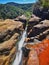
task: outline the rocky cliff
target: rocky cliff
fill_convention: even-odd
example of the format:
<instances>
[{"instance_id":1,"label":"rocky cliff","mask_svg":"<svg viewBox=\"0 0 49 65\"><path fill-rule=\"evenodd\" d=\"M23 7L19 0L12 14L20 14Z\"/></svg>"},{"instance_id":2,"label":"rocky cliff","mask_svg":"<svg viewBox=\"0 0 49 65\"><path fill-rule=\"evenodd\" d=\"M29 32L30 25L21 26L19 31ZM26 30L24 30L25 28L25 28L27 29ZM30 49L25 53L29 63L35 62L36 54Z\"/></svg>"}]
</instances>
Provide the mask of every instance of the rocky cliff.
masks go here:
<instances>
[{"instance_id":1,"label":"rocky cliff","mask_svg":"<svg viewBox=\"0 0 49 65\"><path fill-rule=\"evenodd\" d=\"M25 39L25 43L23 49L22 47L23 55L23 65L48 65L49 64L49 60L48 62L49 58L48 60L49 54L49 50L48 52L49 48L49 20L45 19L43 20L42 18L35 15L32 15L28 23L27 30L27 38Z\"/></svg>"},{"instance_id":2,"label":"rocky cliff","mask_svg":"<svg viewBox=\"0 0 49 65\"><path fill-rule=\"evenodd\" d=\"M35 39L36 39L40 41L41 41L46 38L47 35L48 37L49 33L49 20L45 20L47 19L43 20L40 18L34 15L30 18L30 19L28 23L27 34L27 35L26 41L30 42L28 41L33 42L34 40Z\"/></svg>"},{"instance_id":3,"label":"rocky cliff","mask_svg":"<svg viewBox=\"0 0 49 65\"><path fill-rule=\"evenodd\" d=\"M48 65L49 63L49 39L45 39L41 42L39 43L32 45L34 44L26 44L24 48L23 49L23 65ZM26 55L26 53L27 53L27 54Z\"/></svg>"},{"instance_id":4,"label":"rocky cliff","mask_svg":"<svg viewBox=\"0 0 49 65\"><path fill-rule=\"evenodd\" d=\"M44 19L48 19L49 21L49 8L47 7L43 7L39 5L37 6L39 7L35 6L33 10L33 14L34 14L39 17L43 19L44 21Z\"/></svg>"},{"instance_id":5,"label":"rocky cliff","mask_svg":"<svg viewBox=\"0 0 49 65\"><path fill-rule=\"evenodd\" d=\"M23 27L23 23L20 21L15 21L11 19L7 19L5 20L0 20L0 65L11 65L11 64L15 58L17 50L17 44L18 46L17 41L18 41L20 36L22 33L24 29Z\"/></svg>"},{"instance_id":6,"label":"rocky cliff","mask_svg":"<svg viewBox=\"0 0 49 65\"><path fill-rule=\"evenodd\" d=\"M22 15L17 17L13 20L17 21L21 21L23 24L23 28L25 29L27 22L27 17L24 15Z\"/></svg>"}]
</instances>

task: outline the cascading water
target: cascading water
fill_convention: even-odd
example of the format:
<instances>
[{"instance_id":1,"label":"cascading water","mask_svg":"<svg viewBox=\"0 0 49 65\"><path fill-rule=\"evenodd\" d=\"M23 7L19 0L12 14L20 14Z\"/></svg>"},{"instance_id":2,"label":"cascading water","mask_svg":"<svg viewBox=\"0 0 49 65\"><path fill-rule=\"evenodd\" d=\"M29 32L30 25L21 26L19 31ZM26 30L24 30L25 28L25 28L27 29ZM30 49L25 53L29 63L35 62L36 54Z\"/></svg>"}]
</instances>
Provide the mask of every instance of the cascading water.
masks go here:
<instances>
[{"instance_id":1,"label":"cascading water","mask_svg":"<svg viewBox=\"0 0 49 65\"><path fill-rule=\"evenodd\" d=\"M24 32L23 32L21 40L18 42L18 52L16 53L16 57L14 62L13 65L22 65L22 61L21 63L22 59L22 50L21 49L24 43L25 39L27 35L27 27L26 27Z\"/></svg>"}]
</instances>

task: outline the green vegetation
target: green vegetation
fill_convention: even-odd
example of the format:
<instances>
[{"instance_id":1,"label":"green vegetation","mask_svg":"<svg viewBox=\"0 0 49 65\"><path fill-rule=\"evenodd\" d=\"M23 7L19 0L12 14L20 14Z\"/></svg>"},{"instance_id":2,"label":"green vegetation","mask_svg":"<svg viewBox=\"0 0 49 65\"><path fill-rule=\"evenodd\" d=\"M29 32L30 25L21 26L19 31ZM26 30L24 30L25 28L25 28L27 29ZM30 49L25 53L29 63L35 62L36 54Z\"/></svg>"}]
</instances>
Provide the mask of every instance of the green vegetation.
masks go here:
<instances>
[{"instance_id":1,"label":"green vegetation","mask_svg":"<svg viewBox=\"0 0 49 65\"><path fill-rule=\"evenodd\" d=\"M20 15L24 14L28 17L31 15L32 11L32 4L19 4L11 2L11 3L4 4L0 4L0 18L6 19L7 18L11 18L12 19Z\"/></svg>"},{"instance_id":2,"label":"green vegetation","mask_svg":"<svg viewBox=\"0 0 49 65\"><path fill-rule=\"evenodd\" d=\"M49 7L49 0L39 0L39 1L43 7Z\"/></svg>"},{"instance_id":3,"label":"green vegetation","mask_svg":"<svg viewBox=\"0 0 49 65\"><path fill-rule=\"evenodd\" d=\"M23 10L17 7L8 5L2 5L1 3L0 8L0 18L5 18L3 19L10 18L14 18L19 15L23 14L25 12Z\"/></svg>"},{"instance_id":4,"label":"green vegetation","mask_svg":"<svg viewBox=\"0 0 49 65\"><path fill-rule=\"evenodd\" d=\"M32 12L26 11L25 13L26 17L30 18L30 17L32 14Z\"/></svg>"}]
</instances>

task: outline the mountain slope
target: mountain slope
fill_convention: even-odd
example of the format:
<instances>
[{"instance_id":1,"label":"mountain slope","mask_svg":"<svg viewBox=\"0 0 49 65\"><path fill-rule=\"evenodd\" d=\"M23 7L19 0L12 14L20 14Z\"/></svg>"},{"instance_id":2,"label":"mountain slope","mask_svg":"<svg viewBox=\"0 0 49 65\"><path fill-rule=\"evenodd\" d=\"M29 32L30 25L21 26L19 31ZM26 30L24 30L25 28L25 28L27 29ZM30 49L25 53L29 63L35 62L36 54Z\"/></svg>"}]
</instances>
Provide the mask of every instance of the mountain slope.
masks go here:
<instances>
[{"instance_id":1,"label":"mountain slope","mask_svg":"<svg viewBox=\"0 0 49 65\"><path fill-rule=\"evenodd\" d=\"M30 4L19 4L12 2L11 2L4 4L0 4L0 18L5 18L3 19L10 18L15 18L15 17L23 14L28 15L30 15L32 12L32 3Z\"/></svg>"},{"instance_id":2,"label":"mountain slope","mask_svg":"<svg viewBox=\"0 0 49 65\"><path fill-rule=\"evenodd\" d=\"M0 7L0 18L5 18L3 19L8 18L15 18L15 17L24 13L24 11L20 8L13 6L5 4L7 5L5 5L1 4Z\"/></svg>"},{"instance_id":3,"label":"mountain slope","mask_svg":"<svg viewBox=\"0 0 49 65\"><path fill-rule=\"evenodd\" d=\"M20 4L12 2L10 2L6 4L10 5L14 6L13 5L18 7L24 10L27 10L32 7L33 4L32 3L26 4Z\"/></svg>"}]
</instances>

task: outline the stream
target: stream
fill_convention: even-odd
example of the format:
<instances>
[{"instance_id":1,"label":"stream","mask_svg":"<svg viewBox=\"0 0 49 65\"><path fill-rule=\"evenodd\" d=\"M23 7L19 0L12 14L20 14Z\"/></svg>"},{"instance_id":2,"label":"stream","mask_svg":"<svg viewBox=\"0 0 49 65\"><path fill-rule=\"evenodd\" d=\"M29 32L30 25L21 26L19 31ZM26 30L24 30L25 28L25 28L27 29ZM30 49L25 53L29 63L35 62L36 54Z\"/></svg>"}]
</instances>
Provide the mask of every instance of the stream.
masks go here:
<instances>
[{"instance_id":1,"label":"stream","mask_svg":"<svg viewBox=\"0 0 49 65\"><path fill-rule=\"evenodd\" d=\"M27 27L26 27L22 35L22 37L18 43L18 52L16 53L16 57L13 63L13 65L22 65L22 52L21 48L23 47L24 42L27 35Z\"/></svg>"}]
</instances>

